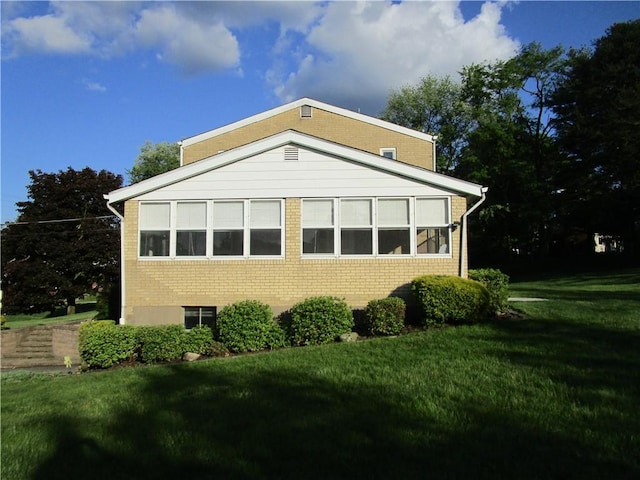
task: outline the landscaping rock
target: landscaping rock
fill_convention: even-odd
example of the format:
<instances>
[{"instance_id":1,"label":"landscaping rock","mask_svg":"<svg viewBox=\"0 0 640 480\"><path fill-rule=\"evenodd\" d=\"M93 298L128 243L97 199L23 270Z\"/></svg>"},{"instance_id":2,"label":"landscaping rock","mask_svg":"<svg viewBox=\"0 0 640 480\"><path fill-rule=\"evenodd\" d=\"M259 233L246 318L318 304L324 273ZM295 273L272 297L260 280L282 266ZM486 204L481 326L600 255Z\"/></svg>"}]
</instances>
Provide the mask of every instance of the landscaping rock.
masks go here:
<instances>
[{"instance_id":1,"label":"landscaping rock","mask_svg":"<svg viewBox=\"0 0 640 480\"><path fill-rule=\"evenodd\" d=\"M190 352L186 352L183 356L183 360L189 362L191 362L199 359L202 356L199 354Z\"/></svg>"},{"instance_id":2,"label":"landscaping rock","mask_svg":"<svg viewBox=\"0 0 640 480\"><path fill-rule=\"evenodd\" d=\"M351 333L346 333L342 334L339 338L341 342L348 342L346 343L356 342L358 338L358 334L355 332L349 332Z\"/></svg>"}]
</instances>

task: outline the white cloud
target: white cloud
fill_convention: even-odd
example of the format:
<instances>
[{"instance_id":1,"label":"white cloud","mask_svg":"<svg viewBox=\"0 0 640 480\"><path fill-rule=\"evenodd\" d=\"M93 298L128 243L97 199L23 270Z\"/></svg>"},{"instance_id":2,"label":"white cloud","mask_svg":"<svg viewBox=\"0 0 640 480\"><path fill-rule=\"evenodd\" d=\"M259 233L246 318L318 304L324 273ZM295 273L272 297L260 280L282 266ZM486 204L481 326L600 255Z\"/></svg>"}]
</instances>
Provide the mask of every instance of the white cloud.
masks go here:
<instances>
[{"instance_id":1,"label":"white cloud","mask_svg":"<svg viewBox=\"0 0 640 480\"><path fill-rule=\"evenodd\" d=\"M360 108L370 114L378 114L390 90L406 84L416 83L420 78L428 74L455 76L464 65L509 58L517 51L518 43L507 36L500 22L503 4L485 3L476 17L468 21L464 20L457 2L406 2L398 4L387 2L336 2L328 4L325 15L311 30L306 39L306 52L293 72L271 72L271 78L280 79L274 87L276 94L284 101L303 96L309 96L351 108Z\"/></svg>"},{"instance_id":2,"label":"white cloud","mask_svg":"<svg viewBox=\"0 0 640 480\"><path fill-rule=\"evenodd\" d=\"M90 51L92 41L88 37L77 32L66 23L64 18L52 15L45 15L31 18L17 18L3 25L3 44L7 39L13 44L13 54L36 52L53 53L84 53Z\"/></svg>"},{"instance_id":3,"label":"white cloud","mask_svg":"<svg viewBox=\"0 0 640 480\"><path fill-rule=\"evenodd\" d=\"M170 4L160 8L143 10L136 27L136 37L141 44L160 49L162 58L177 65L185 72L191 74L201 73L207 71L224 69L237 66L239 61L239 50L237 40L221 21L203 22L183 16Z\"/></svg>"}]
</instances>

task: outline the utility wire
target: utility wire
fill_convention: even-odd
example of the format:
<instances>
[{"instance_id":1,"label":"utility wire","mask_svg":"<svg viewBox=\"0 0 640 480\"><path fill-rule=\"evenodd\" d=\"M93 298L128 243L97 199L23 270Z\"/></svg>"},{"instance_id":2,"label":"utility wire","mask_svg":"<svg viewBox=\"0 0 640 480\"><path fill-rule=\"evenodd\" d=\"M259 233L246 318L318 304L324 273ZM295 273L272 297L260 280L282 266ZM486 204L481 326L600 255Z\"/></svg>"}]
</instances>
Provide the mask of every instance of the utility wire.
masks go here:
<instances>
[{"instance_id":1,"label":"utility wire","mask_svg":"<svg viewBox=\"0 0 640 480\"><path fill-rule=\"evenodd\" d=\"M33 221L11 222L7 222L3 223L4 226L13 225L43 224L61 223L88 220L94 220L112 218L117 216L113 215L104 215L106 216L90 217L83 217L64 219L43 220L39 221Z\"/></svg>"}]
</instances>

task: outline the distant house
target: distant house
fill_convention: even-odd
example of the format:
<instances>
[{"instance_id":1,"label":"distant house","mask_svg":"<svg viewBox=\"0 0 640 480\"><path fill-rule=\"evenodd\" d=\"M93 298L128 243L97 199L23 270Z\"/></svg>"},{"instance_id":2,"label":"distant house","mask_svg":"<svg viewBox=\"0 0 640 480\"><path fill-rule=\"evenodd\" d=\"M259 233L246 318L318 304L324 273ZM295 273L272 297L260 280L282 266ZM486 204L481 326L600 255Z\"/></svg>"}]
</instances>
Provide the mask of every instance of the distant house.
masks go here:
<instances>
[{"instance_id":1,"label":"distant house","mask_svg":"<svg viewBox=\"0 0 640 480\"><path fill-rule=\"evenodd\" d=\"M371 299L394 295L408 296L410 280L427 273L467 276L466 216L484 200L485 187L435 173L435 145L433 136L313 100L305 98L181 141L181 168L104 195L111 209L122 213L122 322L133 324L183 323L187 326L209 321L222 306L242 299L260 299L278 312L309 296L328 295L344 298L352 307L363 306Z\"/></svg>"}]
</instances>

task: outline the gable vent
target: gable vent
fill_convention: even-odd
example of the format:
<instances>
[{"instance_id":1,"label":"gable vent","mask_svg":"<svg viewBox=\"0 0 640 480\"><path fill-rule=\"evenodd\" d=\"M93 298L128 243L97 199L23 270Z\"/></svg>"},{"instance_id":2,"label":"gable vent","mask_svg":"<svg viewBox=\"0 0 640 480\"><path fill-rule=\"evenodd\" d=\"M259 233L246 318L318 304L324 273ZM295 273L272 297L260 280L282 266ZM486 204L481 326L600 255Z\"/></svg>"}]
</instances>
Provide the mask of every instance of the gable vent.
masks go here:
<instances>
[{"instance_id":1,"label":"gable vent","mask_svg":"<svg viewBox=\"0 0 640 480\"><path fill-rule=\"evenodd\" d=\"M284 160L287 161L297 161L298 159L298 148L296 147L285 147L284 150Z\"/></svg>"},{"instance_id":2,"label":"gable vent","mask_svg":"<svg viewBox=\"0 0 640 480\"><path fill-rule=\"evenodd\" d=\"M303 118L311 118L312 116L312 107L309 105L302 105L300 108L300 117Z\"/></svg>"}]
</instances>

